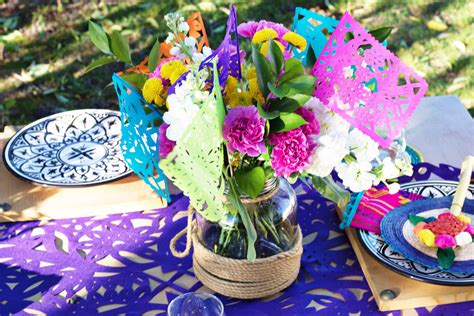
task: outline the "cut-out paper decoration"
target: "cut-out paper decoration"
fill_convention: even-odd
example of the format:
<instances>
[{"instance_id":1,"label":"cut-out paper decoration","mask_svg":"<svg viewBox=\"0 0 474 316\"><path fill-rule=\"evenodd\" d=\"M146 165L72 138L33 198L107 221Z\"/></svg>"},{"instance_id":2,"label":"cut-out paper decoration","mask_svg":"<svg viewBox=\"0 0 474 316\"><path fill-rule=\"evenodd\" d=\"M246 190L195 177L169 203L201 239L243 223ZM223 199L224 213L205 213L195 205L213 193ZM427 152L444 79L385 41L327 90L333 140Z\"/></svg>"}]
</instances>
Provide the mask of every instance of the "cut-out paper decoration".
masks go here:
<instances>
[{"instance_id":1,"label":"cut-out paper decoration","mask_svg":"<svg viewBox=\"0 0 474 316\"><path fill-rule=\"evenodd\" d=\"M292 31L304 37L307 42L306 50L302 51L298 51L297 49L293 48L292 52L294 57L301 60L305 66L311 66L311 53L315 58L312 62L314 63L315 59L319 56L324 47L329 37L334 31L339 22L339 21L330 17L324 16L298 6L295 11L292 27Z\"/></svg>"},{"instance_id":2,"label":"cut-out paper decoration","mask_svg":"<svg viewBox=\"0 0 474 316\"><path fill-rule=\"evenodd\" d=\"M177 141L175 147L169 155L160 161L160 167L174 184L182 190L184 194L190 198L190 204L209 221L218 221L222 218L222 214L226 212L224 208L222 198L224 195L224 180L222 176L223 159L221 127L218 115L220 112L215 97L209 97L200 110L193 119L181 138Z\"/></svg>"},{"instance_id":3,"label":"cut-out paper decoration","mask_svg":"<svg viewBox=\"0 0 474 316\"><path fill-rule=\"evenodd\" d=\"M402 131L427 89L427 82L413 70L404 64L391 52L373 37L346 12L325 46L311 72L317 78L314 95L330 108L339 114L354 126L372 138L383 147L387 148L390 144Z\"/></svg>"},{"instance_id":4,"label":"cut-out paper decoration","mask_svg":"<svg viewBox=\"0 0 474 316\"><path fill-rule=\"evenodd\" d=\"M200 66L201 68L206 67L212 67L212 62L217 55L217 65L219 72L219 82L222 88L224 88L227 79L229 75L241 79L242 77L241 70L242 72L241 65L239 43L237 29L237 17L235 8L232 4L227 24L226 34L224 39L217 49L202 62Z\"/></svg>"},{"instance_id":5,"label":"cut-out paper decoration","mask_svg":"<svg viewBox=\"0 0 474 316\"><path fill-rule=\"evenodd\" d=\"M123 155L128 166L157 193L169 202L170 198L167 180L165 176L158 166L159 161L158 148L158 131L162 118L158 111L151 105L145 101L141 95L118 75L114 74L112 78L119 102L121 112L122 132L121 146Z\"/></svg>"}]
</instances>

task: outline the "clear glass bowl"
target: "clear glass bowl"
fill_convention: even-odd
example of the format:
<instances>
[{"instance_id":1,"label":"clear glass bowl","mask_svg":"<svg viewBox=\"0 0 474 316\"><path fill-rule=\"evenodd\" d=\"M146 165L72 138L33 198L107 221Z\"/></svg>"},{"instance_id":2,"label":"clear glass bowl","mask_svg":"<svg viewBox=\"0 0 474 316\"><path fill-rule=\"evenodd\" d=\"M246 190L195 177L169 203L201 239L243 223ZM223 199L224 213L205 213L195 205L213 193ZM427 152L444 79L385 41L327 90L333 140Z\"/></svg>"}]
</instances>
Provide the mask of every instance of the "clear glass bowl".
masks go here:
<instances>
[{"instance_id":1,"label":"clear glass bowl","mask_svg":"<svg viewBox=\"0 0 474 316\"><path fill-rule=\"evenodd\" d=\"M218 298L213 295L207 293L193 292L189 292L181 295L172 300L168 307L168 311L167 312L168 316L224 316L224 308L222 302Z\"/></svg>"},{"instance_id":2,"label":"clear glass bowl","mask_svg":"<svg viewBox=\"0 0 474 316\"><path fill-rule=\"evenodd\" d=\"M292 249L297 238L297 204L296 193L288 182L282 178L272 178L267 180L261 194L255 200L251 200L248 196L242 195L240 197L252 220L257 232L257 240L255 244L257 258L264 258ZM205 247L222 256L238 259L245 259L247 252L247 235L239 215L235 213L228 212L220 222L210 222L197 213L197 230L198 238Z\"/></svg>"}]
</instances>

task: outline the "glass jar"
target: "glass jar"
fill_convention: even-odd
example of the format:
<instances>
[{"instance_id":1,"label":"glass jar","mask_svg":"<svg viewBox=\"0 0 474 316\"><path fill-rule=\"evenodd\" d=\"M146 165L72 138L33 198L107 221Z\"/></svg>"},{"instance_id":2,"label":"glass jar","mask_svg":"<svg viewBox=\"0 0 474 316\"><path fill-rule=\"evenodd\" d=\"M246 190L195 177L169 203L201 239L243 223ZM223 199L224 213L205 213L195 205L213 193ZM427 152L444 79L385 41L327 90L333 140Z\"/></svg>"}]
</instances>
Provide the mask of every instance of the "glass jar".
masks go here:
<instances>
[{"instance_id":1,"label":"glass jar","mask_svg":"<svg viewBox=\"0 0 474 316\"><path fill-rule=\"evenodd\" d=\"M288 182L282 178L270 178L266 182L261 193L255 200L243 194L239 197L246 208L257 232L257 238L255 245L257 258L264 258L292 249L297 238L297 204L296 193ZM197 231L198 237L202 244L215 253L226 257L238 259L246 259L247 249L247 236L246 231L238 213L231 205L227 205L227 214L218 222L210 222L197 213Z\"/></svg>"}]
</instances>

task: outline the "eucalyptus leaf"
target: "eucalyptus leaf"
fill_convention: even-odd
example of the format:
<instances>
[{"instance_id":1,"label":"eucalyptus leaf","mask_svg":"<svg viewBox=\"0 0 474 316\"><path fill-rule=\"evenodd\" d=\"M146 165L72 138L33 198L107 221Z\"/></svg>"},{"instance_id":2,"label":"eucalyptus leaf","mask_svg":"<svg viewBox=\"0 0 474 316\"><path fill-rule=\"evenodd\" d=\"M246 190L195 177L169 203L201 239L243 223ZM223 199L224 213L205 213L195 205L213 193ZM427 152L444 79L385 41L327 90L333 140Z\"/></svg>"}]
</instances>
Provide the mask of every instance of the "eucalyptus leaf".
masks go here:
<instances>
[{"instance_id":1,"label":"eucalyptus leaf","mask_svg":"<svg viewBox=\"0 0 474 316\"><path fill-rule=\"evenodd\" d=\"M239 170L235 172L234 176L240 190L249 196L254 199L259 195L263 188L265 183L265 171L260 165L249 170Z\"/></svg>"},{"instance_id":2,"label":"eucalyptus leaf","mask_svg":"<svg viewBox=\"0 0 474 316\"><path fill-rule=\"evenodd\" d=\"M311 181L315 190L316 190L322 195L326 198L336 203L339 208L344 210L350 199L350 193L346 190L345 190L334 181L331 175L324 177L320 177L312 175L311 177Z\"/></svg>"},{"instance_id":3,"label":"eucalyptus leaf","mask_svg":"<svg viewBox=\"0 0 474 316\"><path fill-rule=\"evenodd\" d=\"M109 39L108 35L107 34L100 25L90 20L88 24L88 35L91 40L98 49L103 52L107 54L111 54Z\"/></svg>"},{"instance_id":4,"label":"eucalyptus leaf","mask_svg":"<svg viewBox=\"0 0 474 316\"><path fill-rule=\"evenodd\" d=\"M117 30L114 30L111 35L111 49L113 54L121 61L129 64L133 64L132 63L129 44L126 38L121 35Z\"/></svg>"},{"instance_id":5,"label":"eucalyptus leaf","mask_svg":"<svg viewBox=\"0 0 474 316\"><path fill-rule=\"evenodd\" d=\"M85 69L83 73L84 75L92 70L97 68L115 61L115 58L112 56L102 56L97 59L93 60Z\"/></svg>"},{"instance_id":6,"label":"eucalyptus leaf","mask_svg":"<svg viewBox=\"0 0 474 316\"><path fill-rule=\"evenodd\" d=\"M147 62L148 68L150 73L153 73L157 67L159 63L159 53L160 43L158 39L157 39L154 44L150 52L148 59L148 64Z\"/></svg>"},{"instance_id":7,"label":"eucalyptus leaf","mask_svg":"<svg viewBox=\"0 0 474 316\"><path fill-rule=\"evenodd\" d=\"M307 123L301 116L295 113L281 113L279 117L274 119L270 121L270 132L283 132L292 130L297 128Z\"/></svg>"},{"instance_id":8,"label":"eucalyptus leaf","mask_svg":"<svg viewBox=\"0 0 474 316\"><path fill-rule=\"evenodd\" d=\"M438 262L440 266L444 269L448 269L453 265L455 256L454 250L451 248L438 248L437 255Z\"/></svg>"},{"instance_id":9,"label":"eucalyptus leaf","mask_svg":"<svg viewBox=\"0 0 474 316\"><path fill-rule=\"evenodd\" d=\"M252 59L253 63L256 67L257 81L259 88L262 93L263 97L266 98L270 91L268 87L268 83L274 83L277 74L272 73L271 66L267 59L259 52L256 46L252 43Z\"/></svg>"},{"instance_id":10,"label":"eucalyptus leaf","mask_svg":"<svg viewBox=\"0 0 474 316\"><path fill-rule=\"evenodd\" d=\"M273 70L276 74L280 74L281 70L283 69L284 61L283 53L276 43L271 39L270 39L268 52L267 55Z\"/></svg>"}]
</instances>

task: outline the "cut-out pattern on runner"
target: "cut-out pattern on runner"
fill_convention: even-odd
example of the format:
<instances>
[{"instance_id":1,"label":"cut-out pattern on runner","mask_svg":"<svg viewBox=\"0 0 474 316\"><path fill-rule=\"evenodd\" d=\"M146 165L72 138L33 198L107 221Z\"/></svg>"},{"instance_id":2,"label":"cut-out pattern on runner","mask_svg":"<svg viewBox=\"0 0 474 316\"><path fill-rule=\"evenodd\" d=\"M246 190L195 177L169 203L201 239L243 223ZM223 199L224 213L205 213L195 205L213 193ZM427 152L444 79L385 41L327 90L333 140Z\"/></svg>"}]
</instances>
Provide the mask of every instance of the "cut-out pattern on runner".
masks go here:
<instances>
[{"instance_id":1,"label":"cut-out pattern on runner","mask_svg":"<svg viewBox=\"0 0 474 316\"><path fill-rule=\"evenodd\" d=\"M387 147L402 131L427 89L427 82L413 70L404 64L392 53L373 37L346 12L321 53L311 72L316 78L316 88L314 94L325 104L382 146Z\"/></svg>"}]
</instances>

